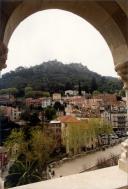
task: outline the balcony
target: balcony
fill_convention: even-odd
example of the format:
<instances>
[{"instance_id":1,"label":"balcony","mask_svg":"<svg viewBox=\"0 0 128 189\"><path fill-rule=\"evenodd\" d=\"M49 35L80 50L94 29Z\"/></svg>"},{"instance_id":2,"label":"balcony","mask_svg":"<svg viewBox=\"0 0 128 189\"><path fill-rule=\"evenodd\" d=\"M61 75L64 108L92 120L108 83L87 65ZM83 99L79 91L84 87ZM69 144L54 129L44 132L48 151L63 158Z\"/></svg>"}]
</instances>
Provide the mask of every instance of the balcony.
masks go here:
<instances>
[{"instance_id":1,"label":"balcony","mask_svg":"<svg viewBox=\"0 0 128 189\"><path fill-rule=\"evenodd\" d=\"M22 186L19 186L12 189L66 189L90 189L115 189L119 188L126 189L127 188L128 181L127 177L128 177L127 173L123 171L117 166L112 166L112 167L100 169L98 170L87 172L82 173L68 176L63 177L49 180L35 183Z\"/></svg>"}]
</instances>

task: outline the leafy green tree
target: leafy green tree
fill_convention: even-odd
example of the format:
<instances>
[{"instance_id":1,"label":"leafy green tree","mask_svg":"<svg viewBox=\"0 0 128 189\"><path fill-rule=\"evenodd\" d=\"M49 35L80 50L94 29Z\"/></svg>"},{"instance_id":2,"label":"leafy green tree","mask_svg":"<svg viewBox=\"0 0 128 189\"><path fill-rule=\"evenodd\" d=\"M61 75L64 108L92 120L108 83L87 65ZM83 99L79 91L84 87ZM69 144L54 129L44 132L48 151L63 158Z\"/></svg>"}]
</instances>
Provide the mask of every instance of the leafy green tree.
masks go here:
<instances>
[{"instance_id":1,"label":"leafy green tree","mask_svg":"<svg viewBox=\"0 0 128 189\"><path fill-rule=\"evenodd\" d=\"M27 122L29 122L29 117L30 119L31 114L29 110L27 110L21 113L21 119Z\"/></svg>"},{"instance_id":2,"label":"leafy green tree","mask_svg":"<svg viewBox=\"0 0 128 189\"><path fill-rule=\"evenodd\" d=\"M24 135L23 130L19 129L21 130L13 129L11 133L7 139L6 140L4 144L9 150L10 152L11 157L15 158L13 159L17 159L17 158L22 152L24 148L24 141L23 143L24 139Z\"/></svg>"},{"instance_id":3,"label":"leafy green tree","mask_svg":"<svg viewBox=\"0 0 128 189\"><path fill-rule=\"evenodd\" d=\"M119 91L119 95L122 97L125 97L125 90L123 89Z\"/></svg>"},{"instance_id":4,"label":"leafy green tree","mask_svg":"<svg viewBox=\"0 0 128 189\"><path fill-rule=\"evenodd\" d=\"M31 115L29 118L29 122L31 126L33 126L39 124L40 121L37 113L36 112L32 114Z\"/></svg>"},{"instance_id":5,"label":"leafy green tree","mask_svg":"<svg viewBox=\"0 0 128 189\"><path fill-rule=\"evenodd\" d=\"M92 92L94 93L93 94L94 96L99 94L101 93L97 90L96 90Z\"/></svg>"},{"instance_id":6,"label":"leafy green tree","mask_svg":"<svg viewBox=\"0 0 128 189\"><path fill-rule=\"evenodd\" d=\"M7 94L12 95L16 95L18 91L16 88L8 88L6 89L2 89L0 90L0 94Z\"/></svg>"},{"instance_id":7,"label":"leafy green tree","mask_svg":"<svg viewBox=\"0 0 128 189\"><path fill-rule=\"evenodd\" d=\"M90 91L91 92L92 92L96 90L97 90L97 85L96 78L94 77L92 77L91 84L90 88L91 86Z\"/></svg>"},{"instance_id":8,"label":"leafy green tree","mask_svg":"<svg viewBox=\"0 0 128 189\"><path fill-rule=\"evenodd\" d=\"M43 97L50 97L50 93L47 91L43 91L42 93Z\"/></svg>"},{"instance_id":9,"label":"leafy green tree","mask_svg":"<svg viewBox=\"0 0 128 189\"><path fill-rule=\"evenodd\" d=\"M27 94L29 92L33 91L33 88L31 87L25 87L24 91L25 89L25 94Z\"/></svg>"},{"instance_id":10,"label":"leafy green tree","mask_svg":"<svg viewBox=\"0 0 128 189\"><path fill-rule=\"evenodd\" d=\"M9 187L12 187L24 184L28 184L34 182L39 181L45 178L46 180L46 171L48 163L50 160L50 155L53 151L55 143L52 137L53 136L49 136L45 133L43 131L40 127L37 127L32 129L30 127L29 130L30 135L29 138L26 134L26 131L27 131L28 134L28 130L25 130L13 131L10 136L7 140L6 143L6 147L13 151L15 146L17 146L15 160L14 164L10 167L9 171L9 175L6 178L5 185ZM13 157L12 155L11 153L11 157Z\"/></svg>"},{"instance_id":11,"label":"leafy green tree","mask_svg":"<svg viewBox=\"0 0 128 189\"><path fill-rule=\"evenodd\" d=\"M80 153L81 149L81 147L86 145L87 141L87 135L86 128L86 124L81 123L77 124L71 123L69 124L68 125L68 132L67 130L68 135L68 139L69 151L70 151L74 154Z\"/></svg>"},{"instance_id":12,"label":"leafy green tree","mask_svg":"<svg viewBox=\"0 0 128 189\"><path fill-rule=\"evenodd\" d=\"M26 121L28 125L34 126L38 124L40 121L38 115L39 114L35 112L31 113L31 111L27 110L23 112L22 111L21 118L22 120Z\"/></svg>"},{"instance_id":13,"label":"leafy green tree","mask_svg":"<svg viewBox=\"0 0 128 189\"><path fill-rule=\"evenodd\" d=\"M52 120L56 118L56 111L53 107L49 106L48 107L44 109L45 117L48 121Z\"/></svg>"},{"instance_id":14,"label":"leafy green tree","mask_svg":"<svg viewBox=\"0 0 128 189\"><path fill-rule=\"evenodd\" d=\"M64 105L62 104L58 101L56 101L54 105L55 106L53 106L56 111L64 111Z\"/></svg>"},{"instance_id":15,"label":"leafy green tree","mask_svg":"<svg viewBox=\"0 0 128 189\"><path fill-rule=\"evenodd\" d=\"M74 154L80 153L81 147L88 147L90 148L95 147L101 145L101 135L104 134L109 136L113 131L112 130L112 126L107 122L99 118L93 118L85 121L81 121L77 123L68 123L67 126L64 130L63 128L63 133L62 137L63 139L63 143L66 147L68 152L70 153L71 152Z\"/></svg>"},{"instance_id":16,"label":"leafy green tree","mask_svg":"<svg viewBox=\"0 0 128 189\"><path fill-rule=\"evenodd\" d=\"M110 137L109 137L112 132L113 132L112 127L112 125L108 122L99 118L92 118L94 119L90 119L89 122L90 127L93 131L94 132L94 136L96 137L98 144L98 145L102 145L101 142L101 135L103 135L103 134L108 136L108 144L110 144Z\"/></svg>"},{"instance_id":17,"label":"leafy green tree","mask_svg":"<svg viewBox=\"0 0 128 189\"><path fill-rule=\"evenodd\" d=\"M8 94L8 90L6 89L1 89L0 91L0 95L7 94Z\"/></svg>"},{"instance_id":18,"label":"leafy green tree","mask_svg":"<svg viewBox=\"0 0 128 189\"><path fill-rule=\"evenodd\" d=\"M12 95L16 95L18 91L16 88L8 88L8 93Z\"/></svg>"},{"instance_id":19,"label":"leafy green tree","mask_svg":"<svg viewBox=\"0 0 128 189\"><path fill-rule=\"evenodd\" d=\"M81 88L81 82L79 80L78 87L78 94L81 96L82 93L80 92L82 91Z\"/></svg>"},{"instance_id":20,"label":"leafy green tree","mask_svg":"<svg viewBox=\"0 0 128 189\"><path fill-rule=\"evenodd\" d=\"M33 97L36 98L43 97L43 92L41 91L33 91Z\"/></svg>"},{"instance_id":21,"label":"leafy green tree","mask_svg":"<svg viewBox=\"0 0 128 189\"><path fill-rule=\"evenodd\" d=\"M33 98L34 96L33 91L28 91L26 92L25 93L25 97L28 98Z\"/></svg>"},{"instance_id":22,"label":"leafy green tree","mask_svg":"<svg viewBox=\"0 0 128 189\"><path fill-rule=\"evenodd\" d=\"M102 126L103 133L107 135L108 137L108 146L110 143L110 134L113 133L112 125L107 121L103 120L102 119L102 123L103 127Z\"/></svg>"},{"instance_id":23,"label":"leafy green tree","mask_svg":"<svg viewBox=\"0 0 128 189\"><path fill-rule=\"evenodd\" d=\"M55 143L52 136L53 135L47 136L41 129L37 128L38 129L33 129L31 132L32 137L31 140L31 146L33 154L33 158L38 161L39 164L41 169L46 168L47 164L50 159L50 155L53 151ZM38 149L37 147L38 145Z\"/></svg>"},{"instance_id":24,"label":"leafy green tree","mask_svg":"<svg viewBox=\"0 0 128 189\"><path fill-rule=\"evenodd\" d=\"M66 148L67 153L69 153L76 154L81 152L81 148L84 147L86 147L89 143L91 139L89 135L88 131L87 127L88 128L87 122L83 121L82 122L74 123L68 123L66 127L64 127L62 131L62 135L63 145L67 147Z\"/></svg>"}]
</instances>

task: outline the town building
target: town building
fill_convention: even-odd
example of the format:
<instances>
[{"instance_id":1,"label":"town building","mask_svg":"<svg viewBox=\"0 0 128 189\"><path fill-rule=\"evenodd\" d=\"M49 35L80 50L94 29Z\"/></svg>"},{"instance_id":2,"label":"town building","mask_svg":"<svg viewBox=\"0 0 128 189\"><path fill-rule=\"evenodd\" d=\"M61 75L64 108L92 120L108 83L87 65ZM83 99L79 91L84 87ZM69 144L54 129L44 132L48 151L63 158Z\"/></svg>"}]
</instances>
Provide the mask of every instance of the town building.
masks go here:
<instances>
[{"instance_id":1,"label":"town building","mask_svg":"<svg viewBox=\"0 0 128 189\"><path fill-rule=\"evenodd\" d=\"M74 91L72 90L66 90L65 92L65 96L73 96L74 95Z\"/></svg>"},{"instance_id":2,"label":"town building","mask_svg":"<svg viewBox=\"0 0 128 189\"><path fill-rule=\"evenodd\" d=\"M76 90L66 90L65 92L65 96L77 96L78 95L78 91Z\"/></svg>"},{"instance_id":3,"label":"town building","mask_svg":"<svg viewBox=\"0 0 128 189\"><path fill-rule=\"evenodd\" d=\"M65 92L65 96L78 96L79 94L80 93L76 90L66 90ZM85 91L81 91L81 95L84 96L85 96L86 92Z\"/></svg>"},{"instance_id":4,"label":"town building","mask_svg":"<svg viewBox=\"0 0 128 189\"><path fill-rule=\"evenodd\" d=\"M52 101L50 97L48 98L42 98L42 108L45 108L51 105L52 103Z\"/></svg>"},{"instance_id":5,"label":"town building","mask_svg":"<svg viewBox=\"0 0 128 189\"><path fill-rule=\"evenodd\" d=\"M2 114L7 117L8 117L8 119L14 122L18 122L20 119L21 115L21 111L17 108L16 108L9 106L0 106L1 115Z\"/></svg>"},{"instance_id":6,"label":"town building","mask_svg":"<svg viewBox=\"0 0 128 189\"><path fill-rule=\"evenodd\" d=\"M92 137L88 140L86 140L86 132L89 127L89 122L90 118L78 118L74 116L70 115L66 115L64 116L58 117L57 120L59 120L61 124L62 139L62 143L65 147L67 155L68 154L77 154L81 152L82 151L84 151L95 148L97 146L98 142L97 143L97 138ZM97 120L97 118L93 118L91 119Z\"/></svg>"},{"instance_id":7,"label":"town building","mask_svg":"<svg viewBox=\"0 0 128 189\"><path fill-rule=\"evenodd\" d=\"M0 105L13 105L15 103L15 99L13 95L7 95L3 94L5 95L0 95Z\"/></svg>"},{"instance_id":8,"label":"town building","mask_svg":"<svg viewBox=\"0 0 128 189\"><path fill-rule=\"evenodd\" d=\"M35 99L31 98L26 98L25 102L26 104L26 106L31 107L41 107L42 105L42 98Z\"/></svg>"},{"instance_id":9,"label":"town building","mask_svg":"<svg viewBox=\"0 0 128 189\"><path fill-rule=\"evenodd\" d=\"M62 97L61 98L61 93L53 93L52 97L53 101L61 101Z\"/></svg>"},{"instance_id":10,"label":"town building","mask_svg":"<svg viewBox=\"0 0 128 189\"><path fill-rule=\"evenodd\" d=\"M102 99L102 100L104 104L104 105L108 106L106 105L113 105L117 104L117 98L115 94L111 94L105 93L103 94L98 94L93 96L94 99Z\"/></svg>"},{"instance_id":11,"label":"town building","mask_svg":"<svg viewBox=\"0 0 128 189\"><path fill-rule=\"evenodd\" d=\"M69 104L80 107L83 107L85 105L85 101L86 101L85 97L79 96L71 96L73 97L68 97L64 98L64 101Z\"/></svg>"},{"instance_id":12,"label":"town building","mask_svg":"<svg viewBox=\"0 0 128 189\"><path fill-rule=\"evenodd\" d=\"M111 107L111 109L107 110L105 110L105 111L101 113L101 117L106 120L110 122L112 126L114 131L116 132L119 131L123 133L127 131L128 129L128 122L127 115L127 111L126 107L122 106L124 107Z\"/></svg>"},{"instance_id":13,"label":"town building","mask_svg":"<svg viewBox=\"0 0 128 189\"><path fill-rule=\"evenodd\" d=\"M92 108L94 110L96 110L100 108L103 104L103 99L99 98L100 99L94 98L90 99L85 100L87 101L87 107Z\"/></svg>"},{"instance_id":14,"label":"town building","mask_svg":"<svg viewBox=\"0 0 128 189\"><path fill-rule=\"evenodd\" d=\"M65 114L68 115L72 115L73 109L72 105L71 104L67 104L67 106L65 108Z\"/></svg>"},{"instance_id":15,"label":"town building","mask_svg":"<svg viewBox=\"0 0 128 189\"><path fill-rule=\"evenodd\" d=\"M102 99L86 99L83 97L78 96L76 97L70 97L70 99L68 99L67 105L65 109L66 115L71 115L82 118L96 117L100 117L100 109L103 103Z\"/></svg>"},{"instance_id":16,"label":"town building","mask_svg":"<svg viewBox=\"0 0 128 189\"><path fill-rule=\"evenodd\" d=\"M18 122L20 120L21 116L21 111L17 108L10 107L6 107L6 115L10 120L14 122Z\"/></svg>"}]
</instances>

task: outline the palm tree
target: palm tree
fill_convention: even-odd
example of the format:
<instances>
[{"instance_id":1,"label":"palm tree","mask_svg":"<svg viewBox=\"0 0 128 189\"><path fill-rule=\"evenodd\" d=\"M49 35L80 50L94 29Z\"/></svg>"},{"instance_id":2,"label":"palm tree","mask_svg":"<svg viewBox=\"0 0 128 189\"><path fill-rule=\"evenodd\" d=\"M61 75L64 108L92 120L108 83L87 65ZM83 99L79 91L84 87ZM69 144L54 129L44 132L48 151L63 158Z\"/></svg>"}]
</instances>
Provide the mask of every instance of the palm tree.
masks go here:
<instances>
[{"instance_id":1,"label":"palm tree","mask_svg":"<svg viewBox=\"0 0 128 189\"><path fill-rule=\"evenodd\" d=\"M15 161L13 165L10 167L9 171L9 175L6 177L5 182L5 187L13 187L17 186L31 183L41 181L41 178L36 171L35 166L36 162L34 162L30 164L24 164L23 162L16 160L18 161Z\"/></svg>"}]
</instances>

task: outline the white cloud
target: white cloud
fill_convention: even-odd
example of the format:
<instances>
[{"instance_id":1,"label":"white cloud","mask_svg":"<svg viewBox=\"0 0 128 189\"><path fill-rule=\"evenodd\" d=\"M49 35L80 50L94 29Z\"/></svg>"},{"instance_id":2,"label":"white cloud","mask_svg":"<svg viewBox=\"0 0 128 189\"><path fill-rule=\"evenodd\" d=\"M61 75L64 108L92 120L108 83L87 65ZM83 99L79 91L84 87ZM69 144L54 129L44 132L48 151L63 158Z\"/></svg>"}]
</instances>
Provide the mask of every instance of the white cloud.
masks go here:
<instances>
[{"instance_id":1,"label":"white cloud","mask_svg":"<svg viewBox=\"0 0 128 189\"><path fill-rule=\"evenodd\" d=\"M19 66L32 66L49 60L56 59L65 63L76 62L80 62L87 66L90 69L100 74L105 75L116 76L116 72L114 70L114 65L111 53L105 41L99 32L91 25L86 21L80 17L69 12L60 10L44 10L46 11L41 11L32 15L26 19L21 23L19 25L14 32L10 40L9 45L9 50L7 64L8 66L2 73L12 70Z\"/></svg>"}]
</instances>

